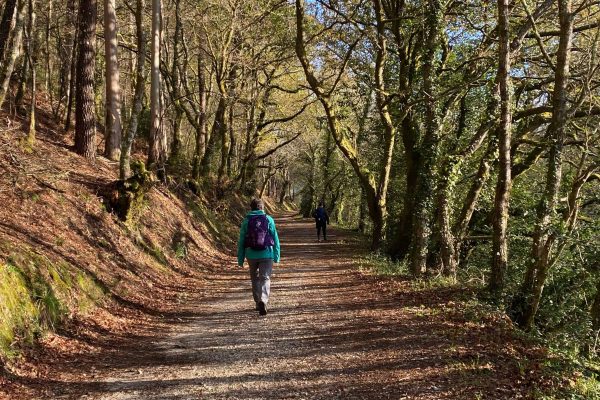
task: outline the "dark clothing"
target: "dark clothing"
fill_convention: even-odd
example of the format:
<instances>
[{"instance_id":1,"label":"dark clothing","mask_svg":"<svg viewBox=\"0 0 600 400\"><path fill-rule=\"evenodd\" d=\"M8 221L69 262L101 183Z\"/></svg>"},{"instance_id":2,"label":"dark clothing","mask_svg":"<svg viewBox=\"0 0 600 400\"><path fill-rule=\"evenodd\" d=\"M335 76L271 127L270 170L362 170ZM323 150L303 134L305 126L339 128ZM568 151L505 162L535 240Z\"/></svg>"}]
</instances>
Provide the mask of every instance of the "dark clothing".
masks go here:
<instances>
[{"instance_id":1,"label":"dark clothing","mask_svg":"<svg viewBox=\"0 0 600 400\"><path fill-rule=\"evenodd\" d=\"M313 213L313 218L315 218L315 223L316 221L317 226L322 225L328 224L330 223L328 214L324 207L318 207Z\"/></svg>"},{"instance_id":2,"label":"dark clothing","mask_svg":"<svg viewBox=\"0 0 600 400\"><path fill-rule=\"evenodd\" d=\"M320 239L321 229L322 231L324 240L327 240L326 228L326 224L321 225L317 224L317 233L318 239Z\"/></svg>"},{"instance_id":3,"label":"dark clothing","mask_svg":"<svg viewBox=\"0 0 600 400\"><path fill-rule=\"evenodd\" d=\"M326 233L326 226L330 223L328 214L324 207L319 207L312 213L315 220L317 231L318 240L320 240L321 231L323 232L323 236L324 240L327 240Z\"/></svg>"}]
</instances>

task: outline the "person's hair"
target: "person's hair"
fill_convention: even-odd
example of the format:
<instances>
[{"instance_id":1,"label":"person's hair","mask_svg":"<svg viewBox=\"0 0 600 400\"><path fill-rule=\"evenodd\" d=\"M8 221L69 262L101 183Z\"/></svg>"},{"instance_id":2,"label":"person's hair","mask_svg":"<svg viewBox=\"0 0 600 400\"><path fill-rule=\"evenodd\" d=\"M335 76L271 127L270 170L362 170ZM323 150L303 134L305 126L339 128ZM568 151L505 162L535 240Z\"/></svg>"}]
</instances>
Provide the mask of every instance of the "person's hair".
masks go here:
<instances>
[{"instance_id":1,"label":"person's hair","mask_svg":"<svg viewBox=\"0 0 600 400\"><path fill-rule=\"evenodd\" d=\"M319 203L319 207L324 207L324 202L322 201L320 202Z\"/></svg>"},{"instance_id":2,"label":"person's hair","mask_svg":"<svg viewBox=\"0 0 600 400\"><path fill-rule=\"evenodd\" d=\"M264 208L264 204L262 200L257 198L255 198L251 201L250 206L251 210L255 211L258 210L263 210Z\"/></svg>"}]
</instances>

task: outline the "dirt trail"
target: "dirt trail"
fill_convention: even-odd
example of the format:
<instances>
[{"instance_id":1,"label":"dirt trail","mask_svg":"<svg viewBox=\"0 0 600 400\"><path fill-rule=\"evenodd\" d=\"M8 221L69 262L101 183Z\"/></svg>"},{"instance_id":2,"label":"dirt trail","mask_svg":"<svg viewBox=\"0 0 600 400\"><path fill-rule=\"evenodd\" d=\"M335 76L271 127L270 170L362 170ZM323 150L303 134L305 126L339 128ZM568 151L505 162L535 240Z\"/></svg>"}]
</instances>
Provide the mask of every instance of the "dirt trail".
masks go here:
<instances>
[{"instance_id":1,"label":"dirt trail","mask_svg":"<svg viewBox=\"0 0 600 400\"><path fill-rule=\"evenodd\" d=\"M395 291L384 291L376 279L361 275L353 269L352 260L357 251L357 238L342 231L332 229L327 243L316 243L313 225L288 216L277 219L282 245L282 264L277 268L273 278L271 303L268 317L259 317L253 307L247 272L230 266L212 280L204 290L211 296L199 305L186 322L173 327L171 334L150 344L140 344L139 350L125 350L101 371L90 371L71 382L53 382L51 398L62 399L321 399L374 399L519 398L526 391L511 378L515 368L513 360L480 339L474 341L445 318L424 312L418 299L404 298ZM493 359L481 359L481 349L488 349L495 354ZM469 347L480 349L476 360L469 353Z\"/></svg>"}]
</instances>

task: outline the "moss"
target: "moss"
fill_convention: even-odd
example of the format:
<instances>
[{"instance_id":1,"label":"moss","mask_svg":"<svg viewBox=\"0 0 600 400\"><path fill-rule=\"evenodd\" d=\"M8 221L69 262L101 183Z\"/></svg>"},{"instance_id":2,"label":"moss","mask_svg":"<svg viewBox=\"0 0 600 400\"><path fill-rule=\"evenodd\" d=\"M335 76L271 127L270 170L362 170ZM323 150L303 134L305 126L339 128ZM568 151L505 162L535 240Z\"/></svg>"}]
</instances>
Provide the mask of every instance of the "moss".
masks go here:
<instances>
[{"instance_id":1,"label":"moss","mask_svg":"<svg viewBox=\"0 0 600 400\"><path fill-rule=\"evenodd\" d=\"M19 342L32 343L34 334L39 328L40 312L31 295L23 276L14 265L6 263L0 266L0 352L5 356L10 358L16 354L15 344Z\"/></svg>"},{"instance_id":2,"label":"moss","mask_svg":"<svg viewBox=\"0 0 600 400\"><path fill-rule=\"evenodd\" d=\"M155 245L151 244L151 245L146 247L147 252L157 261L161 264L163 265L167 265L168 261L164 253L161 248Z\"/></svg>"},{"instance_id":3,"label":"moss","mask_svg":"<svg viewBox=\"0 0 600 400\"><path fill-rule=\"evenodd\" d=\"M372 253L358 259L357 261L359 270L383 276L403 276L408 275L408 270L406 264L393 261L389 258L377 253Z\"/></svg>"},{"instance_id":4,"label":"moss","mask_svg":"<svg viewBox=\"0 0 600 400\"><path fill-rule=\"evenodd\" d=\"M132 164L132 176L125 180L120 180L112 183L107 189L103 195L105 202L108 211L114 213L124 222L129 223L135 220L141 215L145 205L144 197L152 185L152 179L143 162L137 161Z\"/></svg>"},{"instance_id":5,"label":"moss","mask_svg":"<svg viewBox=\"0 0 600 400\"><path fill-rule=\"evenodd\" d=\"M167 268L169 264L169 262L161 247L155 243L149 238L144 236L138 231L131 231L132 239L137 246L143 251L152 257L157 263L152 265L157 267L158 270L166 272L171 272L171 270Z\"/></svg>"},{"instance_id":6,"label":"moss","mask_svg":"<svg viewBox=\"0 0 600 400\"><path fill-rule=\"evenodd\" d=\"M65 262L55 262L44 256L37 254L30 248L15 248L6 243L0 243L0 250L6 254L10 254L5 261L0 264L0 359L10 359L18 354L21 347L32 345L45 332L54 330L64 322L69 314L75 310L82 312L91 308L101 301L105 294L91 277Z\"/></svg>"},{"instance_id":7,"label":"moss","mask_svg":"<svg viewBox=\"0 0 600 400\"><path fill-rule=\"evenodd\" d=\"M188 255L188 240L187 235L183 232L179 231L175 233L172 242L172 248L176 257L180 259L185 259Z\"/></svg>"}]
</instances>

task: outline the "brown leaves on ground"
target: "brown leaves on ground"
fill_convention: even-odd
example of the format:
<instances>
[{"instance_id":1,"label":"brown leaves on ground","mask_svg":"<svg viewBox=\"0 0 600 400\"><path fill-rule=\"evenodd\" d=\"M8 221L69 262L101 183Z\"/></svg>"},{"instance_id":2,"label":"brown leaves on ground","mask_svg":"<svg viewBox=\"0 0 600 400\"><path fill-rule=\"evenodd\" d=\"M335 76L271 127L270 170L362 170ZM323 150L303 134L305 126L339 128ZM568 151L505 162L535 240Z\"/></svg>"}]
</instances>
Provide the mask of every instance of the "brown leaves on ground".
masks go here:
<instances>
[{"instance_id":1,"label":"brown leaves on ground","mask_svg":"<svg viewBox=\"0 0 600 400\"><path fill-rule=\"evenodd\" d=\"M147 399L191 398L232 399L294 398L303 399L513 399L533 397L538 389L552 384L541 371L547 356L544 350L519 337L508 320L469 301L476 294L465 288L418 288L407 280L376 277L356 271L355 258L365 251L356 235L333 229L328 243L316 243L312 223L288 217L277 219L282 243L282 264L276 268L268 317L259 318L252 304L246 270L235 269L210 240L208 233L217 228L192 217L181 199L165 189L153 189L146 209L136 228L126 227L104 210L95 192L116 178L115 166L100 157L94 166L69 151L70 142L50 125L45 125L32 154L19 150L20 132L0 125L0 165L6 178L0 180L0 243L7 243L0 257L6 259L11 251L27 249L56 262L62 261L91 276L112 295L89 312L73 310L58 332L45 335L35 349L24 349L23 358L12 362L12 379L0 375L0 392L12 399L28 398ZM172 245L174 237L183 233L190 241L186 259L180 258Z\"/></svg>"}]
</instances>

